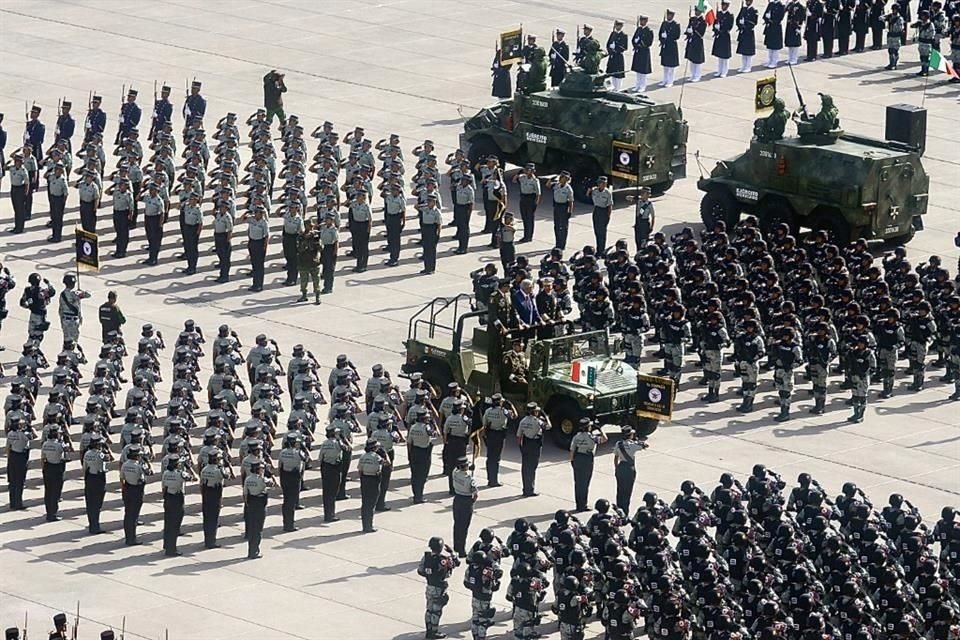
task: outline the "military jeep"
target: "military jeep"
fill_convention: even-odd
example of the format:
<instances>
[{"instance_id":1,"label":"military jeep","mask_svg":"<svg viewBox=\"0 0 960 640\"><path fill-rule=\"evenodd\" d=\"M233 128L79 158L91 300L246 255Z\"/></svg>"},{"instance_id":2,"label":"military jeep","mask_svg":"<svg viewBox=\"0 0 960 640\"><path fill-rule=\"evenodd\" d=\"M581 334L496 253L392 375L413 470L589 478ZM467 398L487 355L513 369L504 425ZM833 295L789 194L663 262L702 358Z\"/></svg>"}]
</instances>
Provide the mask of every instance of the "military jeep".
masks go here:
<instances>
[{"instance_id":1,"label":"military jeep","mask_svg":"<svg viewBox=\"0 0 960 640\"><path fill-rule=\"evenodd\" d=\"M567 448L581 417L590 417L604 424L630 425L641 435L649 435L658 427L658 420L640 416L637 409L638 373L633 367L613 357L618 339L612 339L608 331L593 331L545 339L529 338L526 347L528 384L519 388L505 388L501 383L501 353L510 346L497 331L490 331L483 324L488 312L473 310L473 295L461 294L453 298L436 298L410 318L406 343L407 360L401 368L404 373L421 372L426 380L442 395L450 382L456 381L476 400L500 393L514 404L522 416L526 402L535 401L544 409L554 427L549 433L559 446ZM574 380L572 373L577 367L583 373Z\"/></svg>"}]
</instances>

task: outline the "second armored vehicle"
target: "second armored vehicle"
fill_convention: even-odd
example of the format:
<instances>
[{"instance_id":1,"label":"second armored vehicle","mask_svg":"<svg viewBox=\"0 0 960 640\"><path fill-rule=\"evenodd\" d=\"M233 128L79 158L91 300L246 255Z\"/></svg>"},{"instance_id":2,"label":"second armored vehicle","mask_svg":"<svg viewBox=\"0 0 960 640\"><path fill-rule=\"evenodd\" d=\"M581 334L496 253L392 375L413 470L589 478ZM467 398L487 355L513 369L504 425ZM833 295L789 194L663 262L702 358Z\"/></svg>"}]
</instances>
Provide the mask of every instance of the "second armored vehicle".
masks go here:
<instances>
[{"instance_id":1,"label":"second armored vehicle","mask_svg":"<svg viewBox=\"0 0 960 640\"><path fill-rule=\"evenodd\" d=\"M676 180L686 176L686 145L689 128L674 103L659 103L640 95L605 91L602 78L576 69L568 73L558 89L528 93L518 92L514 98L486 108L465 122L460 144L473 165L483 156L495 155L502 161L522 166L529 162L536 163L539 174L545 175L566 170L572 174L572 185L578 200L588 201L587 191L601 174L609 176L615 189L627 186L648 186L656 193L664 193Z\"/></svg>"}]
</instances>

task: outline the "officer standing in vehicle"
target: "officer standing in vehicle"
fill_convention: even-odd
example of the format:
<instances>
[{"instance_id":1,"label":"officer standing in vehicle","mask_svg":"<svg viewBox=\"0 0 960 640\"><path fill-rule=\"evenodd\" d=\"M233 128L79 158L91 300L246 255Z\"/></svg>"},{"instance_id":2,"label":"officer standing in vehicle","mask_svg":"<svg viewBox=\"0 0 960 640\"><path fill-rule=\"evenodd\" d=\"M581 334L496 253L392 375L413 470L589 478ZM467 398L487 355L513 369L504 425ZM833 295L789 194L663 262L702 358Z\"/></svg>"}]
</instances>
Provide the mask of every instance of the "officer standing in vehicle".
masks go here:
<instances>
[{"instance_id":1,"label":"officer standing in vehicle","mask_svg":"<svg viewBox=\"0 0 960 640\"><path fill-rule=\"evenodd\" d=\"M385 455L380 452L378 441L370 439L366 442L363 453L358 460L358 472L360 477L361 491L361 509L362 529L363 533L377 532L373 525L376 504L379 498L381 475L383 467L390 464Z\"/></svg>"},{"instance_id":2,"label":"officer standing in vehicle","mask_svg":"<svg viewBox=\"0 0 960 640\"><path fill-rule=\"evenodd\" d=\"M219 517L222 501L222 494L225 478L221 464L221 449L213 448L207 454L208 463L202 467L200 475L202 510L202 520L204 536L204 545L208 550L221 547L217 542L217 534L219 523Z\"/></svg>"},{"instance_id":3,"label":"officer standing in vehicle","mask_svg":"<svg viewBox=\"0 0 960 640\"><path fill-rule=\"evenodd\" d=\"M486 470L488 487L498 487L503 485L499 481L499 467L506 435L510 421L517 418L517 412L511 403L503 398L502 394L498 393L491 397L491 406L485 410L482 416L482 426L486 447Z\"/></svg>"},{"instance_id":4,"label":"officer standing in vehicle","mask_svg":"<svg viewBox=\"0 0 960 640\"><path fill-rule=\"evenodd\" d=\"M599 429L594 433L594 424L589 417L580 418L579 431L573 437L569 448L570 452L570 461L573 469L576 512L583 512L589 510L588 503L589 488L593 472L597 445L607 442L607 436Z\"/></svg>"},{"instance_id":5,"label":"officer standing in vehicle","mask_svg":"<svg viewBox=\"0 0 960 640\"><path fill-rule=\"evenodd\" d=\"M542 448L542 438L545 431L552 428L549 419L541 413L539 405L535 402L528 402L527 407L527 415L518 423L517 438L521 451L521 473L524 497L533 497L538 495L535 491L535 485L536 473Z\"/></svg>"},{"instance_id":6,"label":"officer standing in vehicle","mask_svg":"<svg viewBox=\"0 0 960 640\"><path fill-rule=\"evenodd\" d=\"M179 459L171 456L167 461L167 466L161 477L161 486L163 494L163 508L164 512L163 527L163 544L164 554L169 557L175 557L183 554L177 550L177 541L184 515L184 497L185 480Z\"/></svg>"},{"instance_id":7,"label":"officer standing in vehicle","mask_svg":"<svg viewBox=\"0 0 960 640\"><path fill-rule=\"evenodd\" d=\"M452 474L454 494L453 505L453 544L454 550L460 558L466 557L466 544L469 528L473 515L474 504L478 496L477 486L471 473L469 461L466 456L462 456L456 460L456 467Z\"/></svg>"},{"instance_id":8,"label":"officer standing in vehicle","mask_svg":"<svg viewBox=\"0 0 960 640\"><path fill-rule=\"evenodd\" d=\"M258 460L254 460L250 465L250 471L244 480L243 488L245 523L245 534L248 545L247 559L256 559L261 557L260 547L266 514L268 499L268 484L264 477L263 464Z\"/></svg>"}]
</instances>

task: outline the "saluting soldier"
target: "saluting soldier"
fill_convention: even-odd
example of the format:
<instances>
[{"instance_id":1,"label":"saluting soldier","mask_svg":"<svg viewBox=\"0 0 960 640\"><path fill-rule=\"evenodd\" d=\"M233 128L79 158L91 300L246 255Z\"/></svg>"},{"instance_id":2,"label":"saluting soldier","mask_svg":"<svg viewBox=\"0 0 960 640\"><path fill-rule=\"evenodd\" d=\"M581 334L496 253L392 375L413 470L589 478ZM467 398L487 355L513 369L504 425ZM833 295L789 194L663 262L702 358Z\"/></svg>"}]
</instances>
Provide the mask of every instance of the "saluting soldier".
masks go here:
<instances>
[{"instance_id":1,"label":"saluting soldier","mask_svg":"<svg viewBox=\"0 0 960 640\"><path fill-rule=\"evenodd\" d=\"M679 66L679 54L678 43L681 33L680 25L674 21L675 12L667 8L664 21L660 25L658 37L660 45L660 61L664 73L661 86L670 88L674 83L676 70Z\"/></svg>"},{"instance_id":2,"label":"saluting soldier","mask_svg":"<svg viewBox=\"0 0 960 640\"><path fill-rule=\"evenodd\" d=\"M6 415L6 439L7 479L10 510L24 510L23 495L27 473L31 442L36 436L28 422L17 415L11 412Z\"/></svg>"},{"instance_id":3,"label":"saluting soldier","mask_svg":"<svg viewBox=\"0 0 960 640\"><path fill-rule=\"evenodd\" d=\"M69 272L63 276L64 289L60 292L59 307L59 313L64 339L78 341L80 334L80 326L82 322L81 300L90 297L89 293L76 288L76 274Z\"/></svg>"},{"instance_id":4,"label":"saluting soldier","mask_svg":"<svg viewBox=\"0 0 960 640\"><path fill-rule=\"evenodd\" d=\"M795 334L794 329L790 327L784 327L779 340L773 347L770 356L774 366L774 382L779 398L780 413L774 419L779 422L790 420L790 410L794 385L795 369L804 363L801 348L794 342Z\"/></svg>"},{"instance_id":5,"label":"saluting soldier","mask_svg":"<svg viewBox=\"0 0 960 640\"><path fill-rule=\"evenodd\" d=\"M636 476L636 463L635 456L637 452L644 449L648 446L642 438L638 437L633 429L629 427L624 427L621 439L614 448L614 468L617 487L616 492L616 506L625 513L630 513L630 504Z\"/></svg>"},{"instance_id":6,"label":"saluting soldier","mask_svg":"<svg viewBox=\"0 0 960 640\"><path fill-rule=\"evenodd\" d=\"M143 502L146 477L144 466L141 460L143 451L139 444L132 444L127 447L126 459L121 466L120 471L121 486L124 508L123 524L125 537L125 545L130 546L136 546L143 543L136 537L137 525Z\"/></svg>"},{"instance_id":7,"label":"saluting soldier","mask_svg":"<svg viewBox=\"0 0 960 640\"><path fill-rule=\"evenodd\" d=\"M729 70L729 62L732 55L732 44L731 33L734 27L735 19L733 15L729 10L729 0L722 0L713 25L713 41L711 53L717 60L718 68L716 77L726 78Z\"/></svg>"},{"instance_id":8,"label":"saluting soldier","mask_svg":"<svg viewBox=\"0 0 960 640\"><path fill-rule=\"evenodd\" d=\"M252 285L247 290L253 292L262 292L265 275L265 263L269 239L269 223L266 217L266 209L261 205L255 205L253 211L254 216L250 219L250 212L245 212L238 221L248 223L247 238L247 245L251 266Z\"/></svg>"},{"instance_id":9,"label":"saluting soldier","mask_svg":"<svg viewBox=\"0 0 960 640\"><path fill-rule=\"evenodd\" d=\"M257 559L261 557L260 547L268 502L268 484L264 477L263 463L259 460L253 460L250 465L250 471L244 480L243 486L245 525L245 535L248 545L247 559Z\"/></svg>"},{"instance_id":10,"label":"saluting soldier","mask_svg":"<svg viewBox=\"0 0 960 640\"><path fill-rule=\"evenodd\" d=\"M598 254L603 255L606 251L606 245L607 229L612 215L613 201L613 193L608 187L608 180L606 176L599 176L596 184L587 191L593 203L593 214L592 218L596 247Z\"/></svg>"},{"instance_id":11,"label":"saluting soldier","mask_svg":"<svg viewBox=\"0 0 960 640\"><path fill-rule=\"evenodd\" d=\"M283 496L282 509L283 532L293 532L297 530L295 523L295 512L300 506L300 498L301 486L305 464L305 456L298 440L298 431L289 431L284 437L278 461L281 488Z\"/></svg>"},{"instance_id":12,"label":"saluting soldier","mask_svg":"<svg viewBox=\"0 0 960 640\"><path fill-rule=\"evenodd\" d=\"M77 188L79 199L81 225L84 231L96 234L97 216L97 211L101 198L102 193L99 184L94 180L95 174L91 171L84 171L83 180L78 183Z\"/></svg>"},{"instance_id":13,"label":"saluting soldier","mask_svg":"<svg viewBox=\"0 0 960 640\"><path fill-rule=\"evenodd\" d=\"M541 197L541 187L540 180L535 171L536 167L534 163L527 163L523 171L513 177L513 182L520 184L520 212L523 225L523 236L519 242L525 243L533 240L536 209L539 205Z\"/></svg>"},{"instance_id":14,"label":"saluting soldier","mask_svg":"<svg viewBox=\"0 0 960 640\"><path fill-rule=\"evenodd\" d=\"M559 175L548 183L548 187L552 189L553 203L553 223L555 238L555 246L561 250L565 249L569 230L569 221L573 212L575 196L570 180L571 174L564 169Z\"/></svg>"},{"instance_id":15,"label":"saluting soldier","mask_svg":"<svg viewBox=\"0 0 960 640\"><path fill-rule=\"evenodd\" d=\"M917 45L920 62L920 71L915 75L920 76L929 76L929 68L930 52L934 45L939 45L939 38L936 27L930 18L930 14L929 10L924 9L919 11L919 21L910 25L917 30Z\"/></svg>"},{"instance_id":16,"label":"saluting soldier","mask_svg":"<svg viewBox=\"0 0 960 640\"><path fill-rule=\"evenodd\" d=\"M549 54L550 69L549 71L552 87L559 86L565 77L570 58L569 44L564 41L565 32L562 28L557 28L554 33L554 37Z\"/></svg>"},{"instance_id":17,"label":"saluting soldier","mask_svg":"<svg viewBox=\"0 0 960 640\"><path fill-rule=\"evenodd\" d=\"M535 402L529 402L526 408L527 414L519 423L517 431L517 438L521 451L521 473L524 497L531 497L539 495L535 492L535 485L536 473L542 448L542 439L545 431L553 428L548 418L542 414L539 405Z\"/></svg>"},{"instance_id":18,"label":"saluting soldier","mask_svg":"<svg viewBox=\"0 0 960 640\"><path fill-rule=\"evenodd\" d=\"M42 474L44 487L44 502L47 522L54 522L61 519L58 515L59 507L64 481L65 466L68 459L67 454L58 425L54 424L47 427L47 436L41 447Z\"/></svg>"},{"instance_id":19,"label":"saluting soldier","mask_svg":"<svg viewBox=\"0 0 960 640\"><path fill-rule=\"evenodd\" d=\"M755 29L759 20L759 15L757 9L753 7L753 0L745 0L737 15L736 24L738 30L737 41L737 54L741 55L740 73L749 73L752 68L753 58L756 53L756 46Z\"/></svg>"},{"instance_id":20,"label":"saluting soldier","mask_svg":"<svg viewBox=\"0 0 960 640\"><path fill-rule=\"evenodd\" d=\"M607 437L600 429L594 434L594 423L589 417L580 418L579 431L573 437L569 447L570 455L569 459L573 470L576 511L583 512L588 510L589 488L592 477L597 446L607 442Z\"/></svg>"},{"instance_id":21,"label":"saluting soldier","mask_svg":"<svg viewBox=\"0 0 960 640\"><path fill-rule=\"evenodd\" d=\"M13 165L9 167L10 183L10 196L14 213L14 226L9 232L16 234L24 233L27 216L27 210L28 196L31 192L30 175L23 162L23 156L18 153L13 156Z\"/></svg>"},{"instance_id":22,"label":"saluting soldier","mask_svg":"<svg viewBox=\"0 0 960 640\"><path fill-rule=\"evenodd\" d=\"M304 219L300 211L300 207L291 205L285 208L282 217L282 250L285 262L286 279L283 286L292 286L297 283L298 265L298 239L305 231Z\"/></svg>"},{"instance_id":23,"label":"saluting soldier","mask_svg":"<svg viewBox=\"0 0 960 640\"><path fill-rule=\"evenodd\" d=\"M614 21L613 30L609 36L606 44L607 60L606 73L611 79L615 91L621 91L624 75L625 65L624 54L628 47L628 41L627 36L623 31L623 21L618 19Z\"/></svg>"},{"instance_id":24,"label":"saluting soldier","mask_svg":"<svg viewBox=\"0 0 960 640\"><path fill-rule=\"evenodd\" d=\"M863 421L868 398L871 372L876 368L877 362L873 349L868 347L868 337L864 333L856 336L853 349L849 353L847 359L847 366L850 373L850 380L852 384L852 397L853 413L846 421L853 423L859 423Z\"/></svg>"},{"instance_id":25,"label":"saluting soldier","mask_svg":"<svg viewBox=\"0 0 960 640\"><path fill-rule=\"evenodd\" d=\"M179 457L168 457L167 465L161 476L161 487L163 494L163 507L164 511L163 530L163 544L164 554L169 557L173 557L182 555L177 548L177 541L184 515L184 502L185 480Z\"/></svg>"},{"instance_id":26,"label":"saluting soldier","mask_svg":"<svg viewBox=\"0 0 960 640\"><path fill-rule=\"evenodd\" d=\"M199 245L202 226L202 212L200 206L200 196L195 193L191 193L187 200L181 205L182 231L184 254L187 264L184 275L192 275L196 273L199 254Z\"/></svg>"},{"instance_id":27,"label":"saluting soldier","mask_svg":"<svg viewBox=\"0 0 960 640\"><path fill-rule=\"evenodd\" d=\"M214 447L207 452L207 463L201 468L200 475L202 518L205 548L210 549L219 548L217 541L217 536L222 499L222 494L225 478L223 467L221 463L221 451L218 447Z\"/></svg>"},{"instance_id":28,"label":"saluting soldier","mask_svg":"<svg viewBox=\"0 0 960 640\"><path fill-rule=\"evenodd\" d=\"M466 557L466 544L469 528L473 514L474 504L478 496L478 489L470 471L470 464L467 456L461 456L456 460L452 478L453 491L454 495L452 507L453 515L453 548L460 558Z\"/></svg>"},{"instance_id":29,"label":"saluting soldier","mask_svg":"<svg viewBox=\"0 0 960 640\"><path fill-rule=\"evenodd\" d=\"M380 494L381 473L384 467L390 464L385 455L380 450L379 443L375 440L370 439L365 443L364 452L358 459L358 470L361 486L361 509L362 529L363 533L377 532L373 525L375 508Z\"/></svg>"},{"instance_id":30,"label":"saluting soldier","mask_svg":"<svg viewBox=\"0 0 960 640\"><path fill-rule=\"evenodd\" d=\"M88 522L88 530L91 535L105 533L100 524L100 518L106 491L106 485L107 463L113 459L108 447L105 447L103 437L99 431L94 431L90 436L90 443L82 458L82 467L84 479L84 491L85 509Z\"/></svg>"},{"instance_id":31,"label":"saluting soldier","mask_svg":"<svg viewBox=\"0 0 960 640\"><path fill-rule=\"evenodd\" d=\"M150 266L154 266L158 264L159 253L163 234L163 224L166 218L167 204L161 195L157 183L151 182L147 191L143 196L144 208L144 226L148 242L148 257L143 263Z\"/></svg>"},{"instance_id":32,"label":"saluting soldier","mask_svg":"<svg viewBox=\"0 0 960 640\"><path fill-rule=\"evenodd\" d=\"M421 210L421 232L424 267L419 273L424 274L432 274L436 271L437 249L442 222L442 213L438 204L438 195L429 193L426 204Z\"/></svg>"},{"instance_id":33,"label":"saluting soldier","mask_svg":"<svg viewBox=\"0 0 960 640\"><path fill-rule=\"evenodd\" d=\"M452 556L450 548L445 545L443 539L439 537L432 537L428 543L429 551L425 552L418 566L417 573L426 579L426 605L425 616L426 636L427 640L441 639L447 636L439 631L439 626L443 610L449 599L447 592L448 580L454 569L459 563L458 559Z\"/></svg>"},{"instance_id":34,"label":"saluting soldier","mask_svg":"<svg viewBox=\"0 0 960 640\"><path fill-rule=\"evenodd\" d=\"M485 410L482 416L482 426L486 450L486 470L488 487L498 487L503 485L499 482L499 470L503 447L510 422L518 417L515 409L511 403L503 398L502 394L496 392L491 399L491 406Z\"/></svg>"},{"instance_id":35,"label":"saluting soldier","mask_svg":"<svg viewBox=\"0 0 960 640\"><path fill-rule=\"evenodd\" d=\"M416 416L408 430L407 437L407 447L411 478L411 487L414 505L424 503L424 488L429 475L434 445L440 434L437 430L432 417L426 412L413 414L409 413ZM417 394L426 397L426 391L417 389Z\"/></svg>"},{"instance_id":36,"label":"saluting soldier","mask_svg":"<svg viewBox=\"0 0 960 640\"><path fill-rule=\"evenodd\" d=\"M900 12L900 6L895 2L891 7L891 13L885 17L887 32L888 65L884 68L887 70L896 70L899 60L899 52L903 42L903 38L906 31L906 23Z\"/></svg>"}]
</instances>

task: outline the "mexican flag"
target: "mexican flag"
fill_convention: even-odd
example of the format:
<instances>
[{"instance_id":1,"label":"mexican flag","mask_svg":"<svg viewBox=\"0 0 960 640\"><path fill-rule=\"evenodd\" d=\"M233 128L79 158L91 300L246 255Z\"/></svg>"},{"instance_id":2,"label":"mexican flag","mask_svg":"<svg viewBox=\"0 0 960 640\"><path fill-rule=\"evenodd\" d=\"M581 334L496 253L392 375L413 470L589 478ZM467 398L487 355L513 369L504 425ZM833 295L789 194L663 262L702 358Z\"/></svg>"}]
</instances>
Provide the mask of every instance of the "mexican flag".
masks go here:
<instances>
[{"instance_id":1,"label":"mexican flag","mask_svg":"<svg viewBox=\"0 0 960 640\"><path fill-rule=\"evenodd\" d=\"M960 78L957 71L949 61L942 56L940 52L934 49L931 49L930 54L930 67L934 69L945 73L952 78Z\"/></svg>"},{"instance_id":2,"label":"mexican flag","mask_svg":"<svg viewBox=\"0 0 960 640\"><path fill-rule=\"evenodd\" d=\"M708 26L712 26L716 20L716 15L714 10L708 0L698 0L696 7L702 14Z\"/></svg>"}]
</instances>

